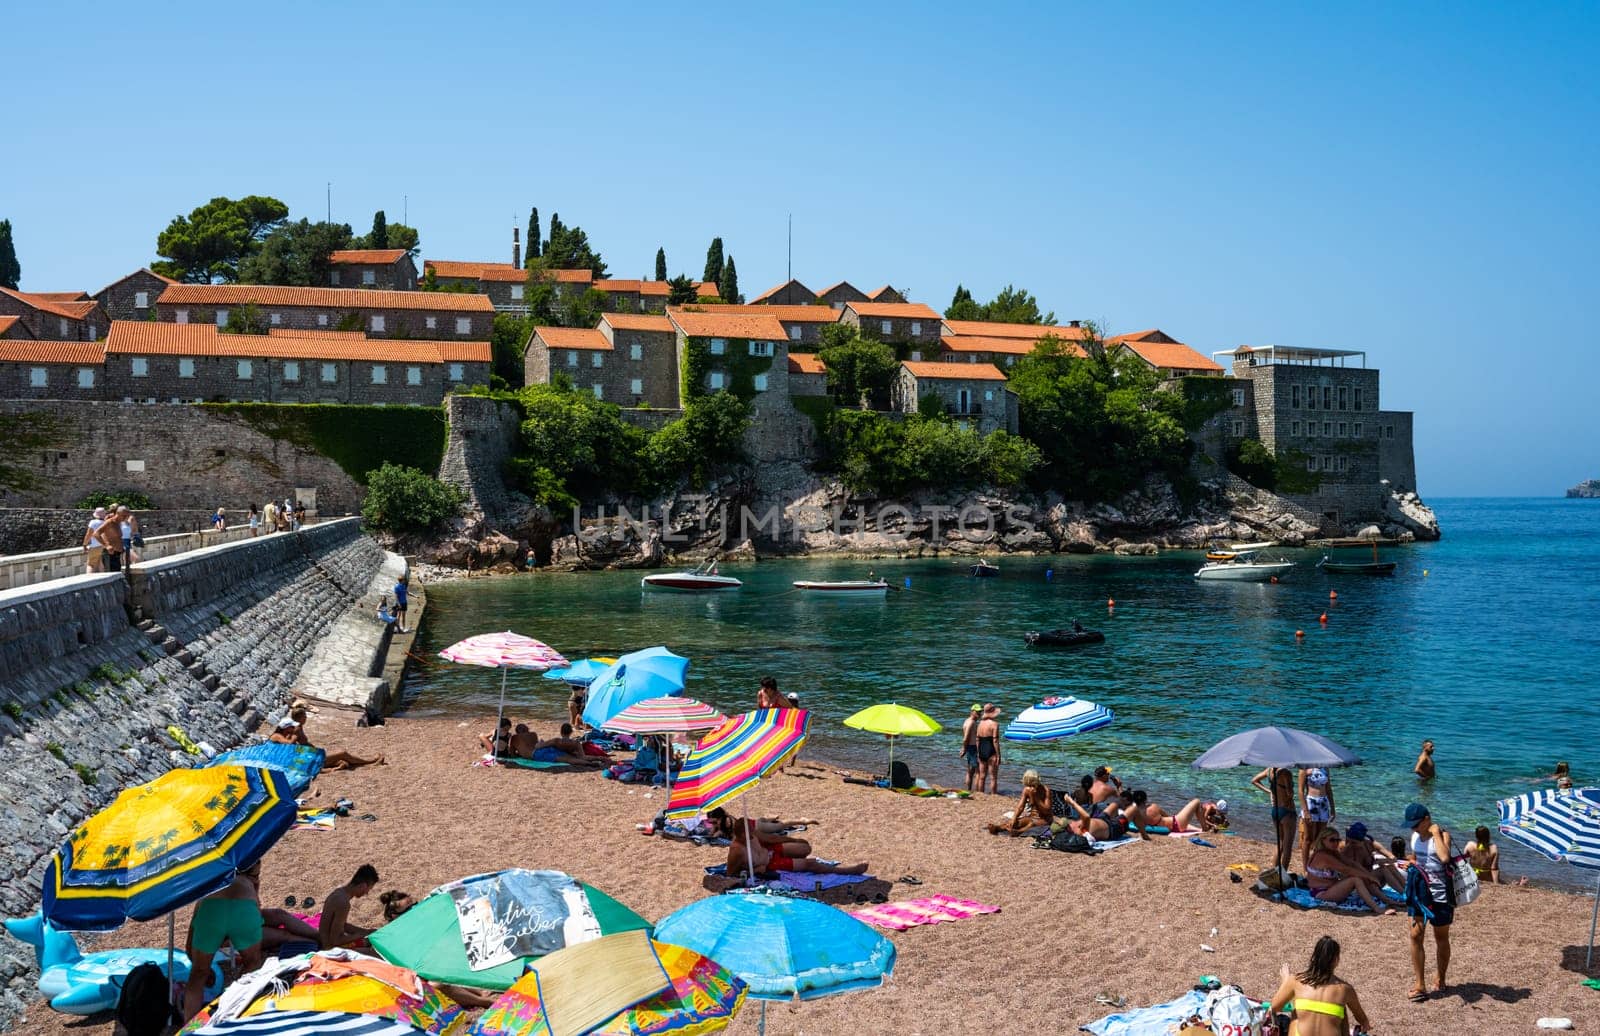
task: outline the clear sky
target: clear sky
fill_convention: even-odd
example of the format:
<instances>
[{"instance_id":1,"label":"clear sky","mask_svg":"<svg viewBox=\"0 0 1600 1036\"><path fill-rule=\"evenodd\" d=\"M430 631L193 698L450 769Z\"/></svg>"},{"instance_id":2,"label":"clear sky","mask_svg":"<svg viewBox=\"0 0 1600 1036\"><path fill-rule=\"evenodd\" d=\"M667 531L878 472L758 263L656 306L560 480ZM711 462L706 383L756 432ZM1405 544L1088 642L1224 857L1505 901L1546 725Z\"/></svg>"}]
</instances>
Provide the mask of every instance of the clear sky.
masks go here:
<instances>
[{"instance_id":1,"label":"clear sky","mask_svg":"<svg viewBox=\"0 0 1600 1036\"><path fill-rule=\"evenodd\" d=\"M1002 4L754 5L419 4L25 5L9 13L0 84L9 103L0 162L0 217L13 220L25 290L93 290L152 259L156 236L172 217L216 195L273 194L296 216L321 217L331 181L334 217L364 231L377 207L418 227L425 257L504 261L531 205L585 228L616 276L651 276L656 247L665 246L672 273L700 274L710 237L723 236L749 296L785 277L785 218L794 214L793 273L815 288L843 278L869 289L887 281L942 310L959 281L984 298L1010 281L1034 291L1061 319L1095 318L1117 332L1157 326L1206 352L1249 342L1366 349L1383 374L1382 404L1416 411L1418 475L1425 496L1552 494L1600 470L1593 410L1600 140L1600 4L1248 5L1012 8Z\"/></svg>"}]
</instances>

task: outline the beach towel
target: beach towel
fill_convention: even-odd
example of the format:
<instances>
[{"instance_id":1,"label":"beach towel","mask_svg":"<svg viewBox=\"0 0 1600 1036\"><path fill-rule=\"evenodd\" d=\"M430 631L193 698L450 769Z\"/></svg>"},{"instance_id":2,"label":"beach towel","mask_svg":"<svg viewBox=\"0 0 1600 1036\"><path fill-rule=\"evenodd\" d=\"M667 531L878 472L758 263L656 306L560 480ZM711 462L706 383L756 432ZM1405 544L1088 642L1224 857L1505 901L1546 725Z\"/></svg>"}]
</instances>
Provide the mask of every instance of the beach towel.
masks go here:
<instances>
[{"instance_id":1,"label":"beach towel","mask_svg":"<svg viewBox=\"0 0 1600 1036\"><path fill-rule=\"evenodd\" d=\"M758 879L757 884L769 887L785 887L801 892L823 891L842 886L871 880L873 876L868 874L854 875L808 872L779 871L774 878ZM706 868L708 876L727 877L726 863ZM836 865L837 861L818 860L824 863Z\"/></svg>"},{"instance_id":2,"label":"beach towel","mask_svg":"<svg viewBox=\"0 0 1600 1036\"><path fill-rule=\"evenodd\" d=\"M1206 1000L1202 993L1192 990L1176 1000L1151 1007L1128 1010L1108 1015L1094 1022L1082 1026L1080 1030L1100 1036L1166 1036L1175 1030L1177 1025L1200 1010Z\"/></svg>"},{"instance_id":3,"label":"beach towel","mask_svg":"<svg viewBox=\"0 0 1600 1036\"><path fill-rule=\"evenodd\" d=\"M1308 889L1296 887L1282 892L1283 898L1292 904L1305 909L1328 908L1346 912L1370 912L1364 901L1354 892L1338 903L1333 903L1316 898ZM1402 904L1390 902L1389 906L1397 906ZM1379 895L1379 899L1382 903L1386 897Z\"/></svg>"},{"instance_id":4,"label":"beach towel","mask_svg":"<svg viewBox=\"0 0 1600 1036\"><path fill-rule=\"evenodd\" d=\"M332 831L335 827L337 814L332 808L297 810L296 820L290 829L294 830Z\"/></svg>"},{"instance_id":5,"label":"beach towel","mask_svg":"<svg viewBox=\"0 0 1600 1036\"><path fill-rule=\"evenodd\" d=\"M1096 840L1093 844L1094 849L1101 851L1107 851L1134 843L1139 840L1135 837L1131 836L1121 839L1112 841L1102 840Z\"/></svg>"},{"instance_id":6,"label":"beach towel","mask_svg":"<svg viewBox=\"0 0 1600 1036\"><path fill-rule=\"evenodd\" d=\"M499 760L499 765L517 767L536 770L556 770L568 768L569 764L559 761L545 761L501 756ZM483 761L477 765L493 765L492 761Z\"/></svg>"},{"instance_id":7,"label":"beach towel","mask_svg":"<svg viewBox=\"0 0 1600 1036\"><path fill-rule=\"evenodd\" d=\"M956 921L984 914L1001 912L1000 907L940 894L916 899L864 906L848 912L857 919L875 926L894 931L902 931L921 925Z\"/></svg>"}]
</instances>

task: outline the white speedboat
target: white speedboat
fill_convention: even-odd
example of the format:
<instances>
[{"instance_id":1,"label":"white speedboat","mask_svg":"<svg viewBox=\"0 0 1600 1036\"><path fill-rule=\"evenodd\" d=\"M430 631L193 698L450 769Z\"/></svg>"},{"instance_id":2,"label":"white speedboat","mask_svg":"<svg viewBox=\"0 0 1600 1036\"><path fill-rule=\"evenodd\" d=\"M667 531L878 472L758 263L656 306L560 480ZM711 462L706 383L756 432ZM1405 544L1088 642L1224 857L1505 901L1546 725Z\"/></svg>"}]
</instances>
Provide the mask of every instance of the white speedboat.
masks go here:
<instances>
[{"instance_id":1,"label":"white speedboat","mask_svg":"<svg viewBox=\"0 0 1600 1036\"><path fill-rule=\"evenodd\" d=\"M887 581L879 580L834 581L795 581L792 585L798 590L823 596L852 596L885 595L888 588Z\"/></svg>"},{"instance_id":2,"label":"white speedboat","mask_svg":"<svg viewBox=\"0 0 1600 1036\"><path fill-rule=\"evenodd\" d=\"M641 588L682 592L705 592L737 589L742 586L742 581L736 578L719 575L715 560L704 563L692 571L669 573L659 573L646 576L641 579Z\"/></svg>"},{"instance_id":3,"label":"white speedboat","mask_svg":"<svg viewBox=\"0 0 1600 1036\"><path fill-rule=\"evenodd\" d=\"M1252 553L1239 553L1231 560L1208 561L1195 574L1196 579L1223 581L1253 581L1262 582L1281 578L1295 567L1295 563L1287 560L1260 560Z\"/></svg>"}]
</instances>

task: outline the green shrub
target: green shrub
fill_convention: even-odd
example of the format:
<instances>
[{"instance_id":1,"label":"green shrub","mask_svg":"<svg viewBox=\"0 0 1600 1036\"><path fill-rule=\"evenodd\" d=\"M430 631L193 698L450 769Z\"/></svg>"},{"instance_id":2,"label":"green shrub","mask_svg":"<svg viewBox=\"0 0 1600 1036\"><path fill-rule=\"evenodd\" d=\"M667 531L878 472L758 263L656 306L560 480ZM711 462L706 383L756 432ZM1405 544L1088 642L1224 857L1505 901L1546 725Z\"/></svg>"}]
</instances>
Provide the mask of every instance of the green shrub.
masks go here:
<instances>
[{"instance_id":1,"label":"green shrub","mask_svg":"<svg viewBox=\"0 0 1600 1036\"><path fill-rule=\"evenodd\" d=\"M1039 449L1026 440L999 430L983 435L969 426L945 419L914 417L901 422L874 412L840 409L829 419L823 435L823 466L836 472L852 491L895 495L924 488L947 489L984 485L1013 486L1024 482L1044 461Z\"/></svg>"},{"instance_id":2,"label":"green shrub","mask_svg":"<svg viewBox=\"0 0 1600 1036\"><path fill-rule=\"evenodd\" d=\"M367 526L390 532L426 532L439 528L459 514L466 497L462 489L442 482L418 469L386 463L369 473L362 515Z\"/></svg>"},{"instance_id":3,"label":"green shrub","mask_svg":"<svg viewBox=\"0 0 1600 1036\"><path fill-rule=\"evenodd\" d=\"M63 748L59 743L53 742L48 742L45 746L45 750L60 762L66 763L66 756Z\"/></svg>"},{"instance_id":4,"label":"green shrub","mask_svg":"<svg viewBox=\"0 0 1600 1036\"><path fill-rule=\"evenodd\" d=\"M6 715L16 721L21 721L25 713L23 708L18 702L10 701L4 704L3 709Z\"/></svg>"},{"instance_id":5,"label":"green shrub","mask_svg":"<svg viewBox=\"0 0 1600 1036\"><path fill-rule=\"evenodd\" d=\"M370 406L333 404L208 403L200 406L212 414L242 422L270 438L319 453L336 463L359 484L366 484L368 474L386 463L403 464L431 472L437 470L445 449L446 427L443 407L403 406Z\"/></svg>"},{"instance_id":6,"label":"green shrub","mask_svg":"<svg viewBox=\"0 0 1600 1036\"><path fill-rule=\"evenodd\" d=\"M84 785L93 786L97 784L98 777L94 770L86 764L80 763L75 763L72 767Z\"/></svg>"},{"instance_id":7,"label":"green shrub","mask_svg":"<svg viewBox=\"0 0 1600 1036\"><path fill-rule=\"evenodd\" d=\"M1228 451L1227 463L1229 470L1251 484L1267 490L1276 489L1278 481L1278 464L1276 458L1258 439L1246 438Z\"/></svg>"},{"instance_id":8,"label":"green shrub","mask_svg":"<svg viewBox=\"0 0 1600 1036\"><path fill-rule=\"evenodd\" d=\"M93 491L76 502L76 508L90 509L101 507L109 507L115 504L125 505L134 510L150 510L153 506L150 499L145 493L135 490L120 490L116 491Z\"/></svg>"}]
</instances>

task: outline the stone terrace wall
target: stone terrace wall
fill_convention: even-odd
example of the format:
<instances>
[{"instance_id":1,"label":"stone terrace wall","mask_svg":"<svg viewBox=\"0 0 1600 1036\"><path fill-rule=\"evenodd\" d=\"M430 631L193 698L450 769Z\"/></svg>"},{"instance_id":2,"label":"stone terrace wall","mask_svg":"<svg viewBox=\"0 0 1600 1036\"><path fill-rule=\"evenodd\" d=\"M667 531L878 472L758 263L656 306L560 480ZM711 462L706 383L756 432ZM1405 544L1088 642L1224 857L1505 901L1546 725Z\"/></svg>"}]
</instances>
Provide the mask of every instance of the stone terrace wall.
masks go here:
<instances>
[{"instance_id":1,"label":"stone terrace wall","mask_svg":"<svg viewBox=\"0 0 1600 1036\"><path fill-rule=\"evenodd\" d=\"M467 491L467 510L480 512L492 525L525 509L527 500L515 501L508 492L502 472L516 448L520 427L520 414L515 406L479 396L452 395L445 400L448 435L446 450L440 465L439 478Z\"/></svg>"},{"instance_id":2,"label":"stone terrace wall","mask_svg":"<svg viewBox=\"0 0 1600 1036\"><path fill-rule=\"evenodd\" d=\"M242 742L264 716L284 706L296 677L318 640L361 599L387 555L350 519L264 539L215 547L152 563L126 580L117 574L79 576L0 593L0 908L6 916L23 916L37 908L40 881L49 856L74 826L130 785L152 779L172 766L176 743L165 731L172 724L221 750ZM31 952L11 940L0 940L0 1031L18 1024L34 983Z\"/></svg>"},{"instance_id":3,"label":"stone terrace wall","mask_svg":"<svg viewBox=\"0 0 1600 1036\"><path fill-rule=\"evenodd\" d=\"M91 509L61 508L0 508L0 554L15 554L54 550L75 546L81 542L93 513ZM144 537L191 532L208 527L212 510L191 509L135 511ZM230 507L228 512L242 520L245 516L245 509L234 510Z\"/></svg>"}]
</instances>

